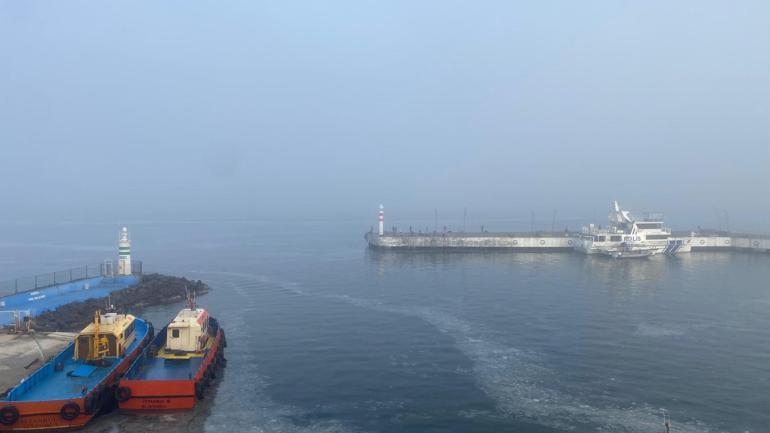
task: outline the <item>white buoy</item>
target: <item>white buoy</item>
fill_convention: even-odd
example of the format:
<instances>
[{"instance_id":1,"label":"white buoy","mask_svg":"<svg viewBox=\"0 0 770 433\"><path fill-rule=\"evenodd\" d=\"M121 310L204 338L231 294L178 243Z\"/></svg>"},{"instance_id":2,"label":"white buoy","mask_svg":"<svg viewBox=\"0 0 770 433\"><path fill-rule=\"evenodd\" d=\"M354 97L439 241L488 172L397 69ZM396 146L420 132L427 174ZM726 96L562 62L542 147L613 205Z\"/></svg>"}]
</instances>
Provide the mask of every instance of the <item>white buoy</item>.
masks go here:
<instances>
[{"instance_id":1,"label":"white buoy","mask_svg":"<svg viewBox=\"0 0 770 433\"><path fill-rule=\"evenodd\" d=\"M384 206L381 204L379 207L379 236L383 236L384 234Z\"/></svg>"},{"instance_id":2,"label":"white buoy","mask_svg":"<svg viewBox=\"0 0 770 433\"><path fill-rule=\"evenodd\" d=\"M126 227L123 227L119 235L119 252L118 271L118 275L132 275L132 270L130 248L130 240L128 231Z\"/></svg>"}]
</instances>

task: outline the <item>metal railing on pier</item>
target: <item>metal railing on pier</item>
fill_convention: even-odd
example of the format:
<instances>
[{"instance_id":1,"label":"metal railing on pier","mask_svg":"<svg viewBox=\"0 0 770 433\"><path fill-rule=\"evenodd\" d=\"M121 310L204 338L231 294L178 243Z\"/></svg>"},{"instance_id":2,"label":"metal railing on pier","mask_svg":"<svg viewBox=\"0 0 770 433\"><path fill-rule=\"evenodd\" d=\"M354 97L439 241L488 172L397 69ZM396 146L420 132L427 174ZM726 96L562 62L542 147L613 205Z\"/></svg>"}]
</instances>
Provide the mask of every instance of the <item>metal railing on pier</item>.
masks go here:
<instances>
[{"instance_id":1,"label":"metal railing on pier","mask_svg":"<svg viewBox=\"0 0 770 433\"><path fill-rule=\"evenodd\" d=\"M672 236L683 237L688 237L692 235L702 237L706 236L717 237L743 238L752 239L770 239L770 234L766 233L754 233L732 232L723 230L705 229L699 229L697 230L688 231L680 230L676 230L672 232Z\"/></svg>"},{"instance_id":2,"label":"metal railing on pier","mask_svg":"<svg viewBox=\"0 0 770 433\"><path fill-rule=\"evenodd\" d=\"M398 237L487 237L525 237L552 238L556 237L560 238L575 237L579 236L579 233L567 231L542 231L520 232L468 232L436 231L432 232L412 231L400 232L386 231L383 236ZM371 235L377 234L370 231Z\"/></svg>"},{"instance_id":3,"label":"metal railing on pier","mask_svg":"<svg viewBox=\"0 0 770 433\"><path fill-rule=\"evenodd\" d=\"M4 281L0 281L0 297L43 289L45 288L95 277L110 277L116 275L117 270L110 260L103 263L90 265L85 265L64 270L13 279ZM142 261L132 261L132 274L137 275L142 275Z\"/></svg>"}]
</instances>

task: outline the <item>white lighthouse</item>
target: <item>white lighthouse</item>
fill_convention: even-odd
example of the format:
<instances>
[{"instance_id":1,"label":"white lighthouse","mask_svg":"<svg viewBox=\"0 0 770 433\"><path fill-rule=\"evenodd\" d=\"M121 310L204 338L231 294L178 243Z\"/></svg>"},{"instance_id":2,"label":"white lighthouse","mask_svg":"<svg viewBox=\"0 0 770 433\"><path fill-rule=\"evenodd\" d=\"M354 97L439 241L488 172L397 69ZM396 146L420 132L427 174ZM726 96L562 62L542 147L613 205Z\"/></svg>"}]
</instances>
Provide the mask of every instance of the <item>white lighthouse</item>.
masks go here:
<instances>
[{"instance_id":1,"label":"white lighthouse","mask_svg":"<svg viewBox=\"0 0 770 433\"><path fill-rule=\"evenodd\" d=\"M379 236L383 236L384 234L384 206L381 204L379 207L379 231L378 229Z\"/></svg>"},{"instance_id":2,"label":"white lighthouse","mask_svg":"<svg viewBox=\"0 0 770 433\"><path fill-rule=\"evenodd\" d=\"M128 231L126 227L123 227L119 235L119 252L118 271L118 275L132 275L132 270L130 248L130 240Z\"/></svg>"}]
</instances>

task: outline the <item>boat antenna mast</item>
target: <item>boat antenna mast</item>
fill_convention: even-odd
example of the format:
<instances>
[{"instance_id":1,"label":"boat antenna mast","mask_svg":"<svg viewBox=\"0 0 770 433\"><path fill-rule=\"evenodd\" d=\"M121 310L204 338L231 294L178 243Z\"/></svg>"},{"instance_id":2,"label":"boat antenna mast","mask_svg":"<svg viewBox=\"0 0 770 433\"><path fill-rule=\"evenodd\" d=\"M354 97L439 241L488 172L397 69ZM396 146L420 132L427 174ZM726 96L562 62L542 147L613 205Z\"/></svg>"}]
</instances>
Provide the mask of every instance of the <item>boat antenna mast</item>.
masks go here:
<instances>
[{"instance_id":1,"label":"boat antenna mast","mask_svg":"<svg viewBox=\"0 0 770 433\"><path fill-rule=\"evenodd\" d=\"M111 295L108 295L107 299L105 301L105 311L109 313L110 312L114 312L116 311L114 306L111 301Z\"/></svg>"},{"instance_id":2,"label":"boat antenna mast","mask_svg":"<svg viewBox=\"0 0 770 433\"><path fill-rule=\"evenodd\" d=\"M195 291L190 291L186 285L185 284L185 289L187 301L187 307L188 309L193 310L197 309L197 305Z\"/></svg>"}]
</instances>

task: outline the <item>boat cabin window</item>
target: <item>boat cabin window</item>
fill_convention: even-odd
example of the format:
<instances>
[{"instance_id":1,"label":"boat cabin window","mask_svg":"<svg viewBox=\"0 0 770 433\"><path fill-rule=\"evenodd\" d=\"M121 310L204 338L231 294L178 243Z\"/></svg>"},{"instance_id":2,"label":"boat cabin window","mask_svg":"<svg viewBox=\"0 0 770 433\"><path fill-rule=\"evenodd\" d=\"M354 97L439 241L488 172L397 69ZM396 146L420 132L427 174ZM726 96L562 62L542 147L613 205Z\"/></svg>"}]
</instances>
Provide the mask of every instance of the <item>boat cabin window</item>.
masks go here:
<instances>
[{"instance_id":1,"label":"boat cabin window","mask_svg":"<svg viewBox=\"0 0 770 433\"><path fill-rule=\"evenodd\" d=\"M637 223L637 227L640 229L659 229L663 226L661 223Z\"/></svg>"},{"instance_id":2,"label":"boat cabin window","mask_svg":"<svg viewBox=\"0 0 770 433\"><path fill-rule=\"evenodd\" d=\"M597 238L596 240L600 242L602 242L606 241L606 236L598 236L595 238Z\"/></svg>"},{"instance_id":3,"label":"boat cabin window","mask_svg":"<svg viewBox=\"0 0 770 433\"><path fill-rule=\"evenodd\" d=\"M173 329L171 335L172 333L172 338L179 338L180 333L178 329Z\"/></svg>"},{"instance_id":4,"label":"boat cabin window","mask_svg":"<svg viewBox=\"0 0 770 433\"><path fill-rule=\"evenodd\" d=\"M89 357L91 345L91 338L88 336L79 336L77 339L77 359L86 359Z\"/></svg>"},{"instance_id":5,"label":"boat cabin window","mask_svg":"<svg viewBox=\"0 0 770 433\"><path fill-rule=\"evenodd\" d=\"M135 322L132 321L130 325L124 330L124 334L122 334L127 338L131 336L135 329Z\"/></svg>"},{"instance_id":6,"label":"boat cabin window","mask_svg":"<svg viewBox=\"0 0 770 433\"><path fill-rule=\"evenodd\" d=\"M77 338L76 342L77 346L76 351L76 359L85 360L90 358L91 354L91 349L93 346L93 335L82 335ZM119 356L117 342L115 335L109 334L98 334L107 339L107 349L106 356Z\"/></svg>"},{"instance_id":7,"label":"boat cabin window","mask_svg":"<svg viewBox=\"0 0 770 433\"><path fill-rule=\"evenodd\" d=\"M665 234L667 235L648 235L645 237L649 240L664 239L668 239L669 235Z\"/></svg>"},{"instance_id":8,"label":"boat cabin window","mask_svg":"<svg viewBox=\"0 0 770 433\"><path fill-rule=\"evenodd\" d=\"M620 236L610 236L610 240L614 242L618 242L622 240L622 237Z\"/></svg>"}]
</instances>

